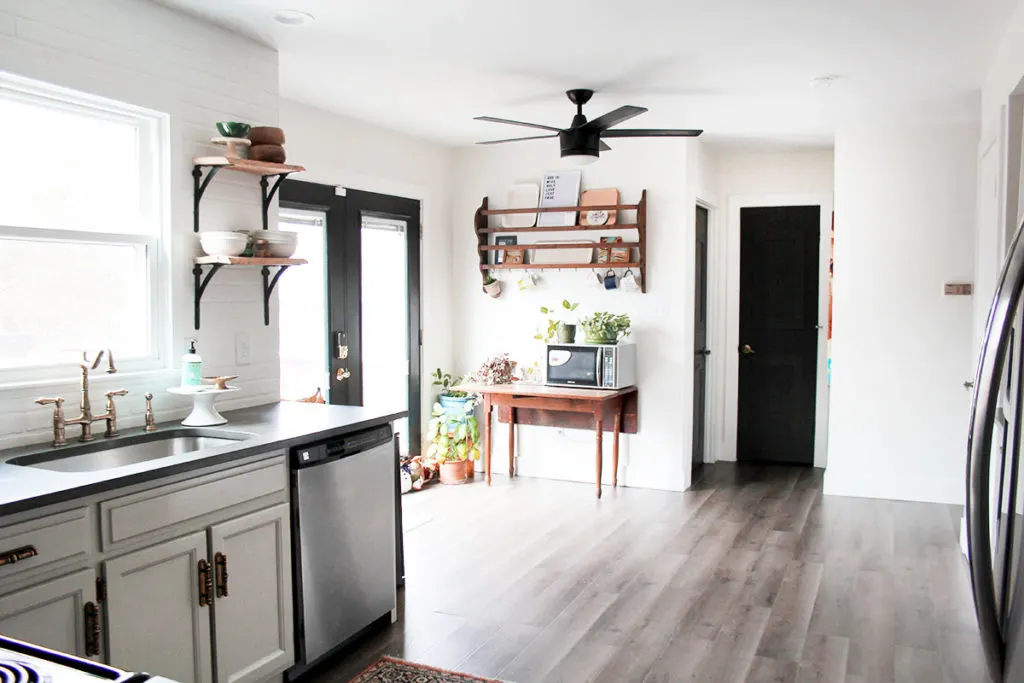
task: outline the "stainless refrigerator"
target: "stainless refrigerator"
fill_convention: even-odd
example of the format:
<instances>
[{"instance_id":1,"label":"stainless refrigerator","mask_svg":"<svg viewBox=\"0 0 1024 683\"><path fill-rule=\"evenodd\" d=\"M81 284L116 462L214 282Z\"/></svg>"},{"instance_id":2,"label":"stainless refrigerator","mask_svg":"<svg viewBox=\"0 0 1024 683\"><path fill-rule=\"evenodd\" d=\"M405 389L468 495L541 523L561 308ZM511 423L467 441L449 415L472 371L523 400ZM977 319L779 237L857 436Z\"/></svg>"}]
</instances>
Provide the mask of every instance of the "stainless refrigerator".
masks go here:
<instances>
[{"instance_id":1,"label":"stainless refrigerator","mask_svg":"<svg viewBox=\"0 0 1024 683\"><path fill-rule=\"evenodd\" d=\"M1019 575L1024 560L1024 489L1021 485L1021 443L1024 438L1024 311L1020 301L1024 284L1024 229L1022 225L1011 242L989 313L975 381L968 443L966 517L969 563L976 613L990 676L998 683L1018 683L1024 680L1024 583Z\"/></svg>"}]
</instances>

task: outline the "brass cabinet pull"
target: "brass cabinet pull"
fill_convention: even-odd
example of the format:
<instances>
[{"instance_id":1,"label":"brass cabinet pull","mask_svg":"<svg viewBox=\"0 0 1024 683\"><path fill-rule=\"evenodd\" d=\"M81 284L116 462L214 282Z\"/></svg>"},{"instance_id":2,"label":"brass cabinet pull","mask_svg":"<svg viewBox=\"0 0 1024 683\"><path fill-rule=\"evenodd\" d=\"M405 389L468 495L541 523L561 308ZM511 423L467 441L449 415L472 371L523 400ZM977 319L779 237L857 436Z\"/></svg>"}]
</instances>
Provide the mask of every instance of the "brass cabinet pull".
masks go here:
<instances>
[{"instance_id":1,"label":"brass cabinet pull","mask_svg":"<svg viewBox=\"0 0 1024 683\"><path fill-rule=\"evenodd\" d=\"M214 563L216 579L216 598L228 597L228 582L227 559L226 554L218 552L215 555L215 559Z\"/></svg>"},{"instance_id":2,"label":"brass cabinet pull","mask_svg":"<svg viewBox=\"0 0 1024 683\"><path fill-rule=\"evenodd\" d=\"M100 655L100 641L101 639L99 615L97 605L90 601L85 604L83 609L84 613L85 631L85 655L88 657Z\"/></svg>"},{"instance_id":3,"label":"brass cabinet pull","mask_svg":"<svg viewBox=\"0 0 1024 683\"><path fill-rule=\"evenodd\" d=\"M198 563L199 607L209 606L213 600L211 595L213 586L209 563L204 559L200 559Z\"/></svg>"},{"instance_id":4,"label":"brass cabinet pull","mask_svg":"<svg viewBox=\"0 0 1024 683\"><path fill-rule=\"evenodd\" d=\"M27 545L0 553L0 566L4 566L16 563L23 560L38 556L38 550L32 545Z\"/></svg>"}]
</instances>

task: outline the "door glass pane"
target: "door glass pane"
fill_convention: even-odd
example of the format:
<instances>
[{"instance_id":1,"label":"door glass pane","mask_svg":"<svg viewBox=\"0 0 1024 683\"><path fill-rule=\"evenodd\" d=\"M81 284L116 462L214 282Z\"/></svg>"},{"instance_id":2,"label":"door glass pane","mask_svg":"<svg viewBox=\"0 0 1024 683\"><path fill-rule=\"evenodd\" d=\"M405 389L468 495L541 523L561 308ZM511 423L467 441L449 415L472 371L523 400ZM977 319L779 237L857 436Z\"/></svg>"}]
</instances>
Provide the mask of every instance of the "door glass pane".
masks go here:
<instances>
[{"instance_id":1,"label":"door glass pane","mask_svg":"<svg viewBox=\"0 0 1024 683\"><path fill-rule=\"evenodd\" d=\"M362 340L363 404L367 406L394 406L408 410L409 380L407 251L406 221L364 215L362 219L361 242ZM403 454L407 453L409 444L408 419L395 422L395 430L401 434L400 442Z\"/></svg>"},{"instance_id":2,"label":"door glass pane","mask_svg":"<svg viewBox=\"0 0 1024 683\"><path fill-rule=\"evenodd\" d=\"M328 379L329 368L328 347L326 244L325 214L321 212L290 210L280 213L279 229L298 233L298 247L293 257L306 259L309 264L290 268L278 282L280 334L279 351L281 373L280 384L282 400L295 400L312 396L319 387L327 402L330 383Z\"/></svg>"}]
</instances>

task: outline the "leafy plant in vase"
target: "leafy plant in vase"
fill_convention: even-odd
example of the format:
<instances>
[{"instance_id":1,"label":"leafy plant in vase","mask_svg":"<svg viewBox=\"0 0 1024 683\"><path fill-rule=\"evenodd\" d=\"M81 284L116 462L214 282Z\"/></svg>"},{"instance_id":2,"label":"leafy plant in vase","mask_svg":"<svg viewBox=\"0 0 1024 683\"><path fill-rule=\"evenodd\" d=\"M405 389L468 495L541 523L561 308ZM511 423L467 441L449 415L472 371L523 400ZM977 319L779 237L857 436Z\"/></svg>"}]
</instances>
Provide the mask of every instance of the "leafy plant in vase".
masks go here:
<instances>
[{"instance_id":1,"label":"leafy plant in vase","mask_svg":"<svg viewBox=\"0 0 1024 683\"><path fill-rule=\"evenodd\" d=\"M534 338L548 343L554 338L560 343L574 343L576 334L576 324L567 323L562 318L565 314L574 312L580 304L563 299L561 307L565 312L564 314L556 308L541 307L540 312L545 315L553 316L548 318L546 332L537 334Z\"/></svg>"},{"instance_id":2,"label":"leafy plant in vase","mask_svg":"<svg viewBox=\"0 0 1024 683\"><path fill-rule=\"evenodd\" d=\"M468 377L453 377L450 373L445 373L438 367L432 375L432 385L442 388L438 398L440 404L451 414L456 416L465 414L467 404L474 404L474 397L464 391L460 391L452 388L472 379Z\"/></svg>"},{"instance_id":3,"label":"leafy plant in vase","mask_svg":"<svg viewBox=\"0 0 1024 683\"><path fill-rule=\"evenodd\" d=\"M478 444L480 436L478 422L473 413L474 400L471 396L465 406L465 412L457 416L439 402L434 404L432 418L428 426L428 436L431 442L426 454L428 458L438 461L440 472L440 479L443 484L460 484L465 482L473 463L479 460L481 456Z\"/></svg>"},{"instance_id":4,"label":"leafy plant in vase","mask_svg":"<svg viewBox=\"0 0 1024 683\"><path fill-rule=\"evenodd\" d=\"M586 343L597 344L617 344L620 339L630 336L631 321L627 314L615 314L604 312L598 312L581 320L580 325L584 331Z\"/></svg>"},{"instance_id":5,"label":"leafy plant in vase","mask_svg":"<svg viewBox=\"0 0 1024 683\"><path fill-rule=\"evenodd\" d=\"M483 281L483 291L491 297L494 298L499 298L501 294L502 288L501 282L496 279L491 275L487 275Z\"/></svg>"}]
</instances>

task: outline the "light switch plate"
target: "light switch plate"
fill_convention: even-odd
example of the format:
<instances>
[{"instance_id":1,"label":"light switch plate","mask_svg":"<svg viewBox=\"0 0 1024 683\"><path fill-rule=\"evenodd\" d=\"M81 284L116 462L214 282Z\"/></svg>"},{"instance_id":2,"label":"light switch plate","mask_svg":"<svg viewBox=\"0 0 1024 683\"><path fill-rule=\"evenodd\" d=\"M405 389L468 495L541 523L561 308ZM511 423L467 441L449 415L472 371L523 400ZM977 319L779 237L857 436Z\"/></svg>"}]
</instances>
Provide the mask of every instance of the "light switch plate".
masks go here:
<instances>
[{"instance_id":1,"label":"light switch plate","mask_svg":"<svg viewBox=\"0 0 1024 683\"><path fill-rule=\"evenodd\" d=\"M236 332L235 337L235 364L239 366L247 365L251 364L251 347L249 334L246 332Z\"/></svg>"},{"instance_id":2,"label":"light switch plate","mask_svg":"<svg viewBox=\"0 0 1024 683\"><path fill-rule=\"evenodd\" d=\"M944 295L949 296L969 296L973 294L973 283L957 282L950 282L948 283L944 283Z\"/></svg>"}]
</instances>

